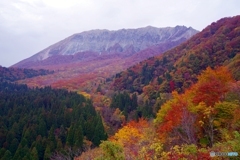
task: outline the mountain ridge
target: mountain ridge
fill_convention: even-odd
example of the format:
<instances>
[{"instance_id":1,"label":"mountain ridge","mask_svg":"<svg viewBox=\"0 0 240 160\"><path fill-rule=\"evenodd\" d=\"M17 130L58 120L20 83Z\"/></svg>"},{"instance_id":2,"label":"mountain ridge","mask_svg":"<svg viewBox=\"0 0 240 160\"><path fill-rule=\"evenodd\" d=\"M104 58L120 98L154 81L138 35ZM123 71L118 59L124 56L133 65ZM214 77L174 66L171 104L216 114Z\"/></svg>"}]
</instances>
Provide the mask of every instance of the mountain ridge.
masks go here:
<instances>
[{"instance_id":1,"label":"mountain ridge","mask_svg":"<svg viewBox=\"0 0 240 160\"><path fill-rule=\"evenodd\" d=\"M178 41L180 42L187 39L193 35L198 32L198 31L190 27L181 26L160 28L150 26L136 29L128 29L112 30L114 31L104 29L100 30L101 29L86 31L75 34L60 41L48 47L28 58L19 62L11 67L22 67L31 68L31 62L36 62L44 60L55 55L73 55L77 53L89 51L92 52L96 52L100 55L105 54L111 54L120 53L127 54L126 56L136 53L142 50L146 49L155 45Z\"/></svg>"}]
</instances>

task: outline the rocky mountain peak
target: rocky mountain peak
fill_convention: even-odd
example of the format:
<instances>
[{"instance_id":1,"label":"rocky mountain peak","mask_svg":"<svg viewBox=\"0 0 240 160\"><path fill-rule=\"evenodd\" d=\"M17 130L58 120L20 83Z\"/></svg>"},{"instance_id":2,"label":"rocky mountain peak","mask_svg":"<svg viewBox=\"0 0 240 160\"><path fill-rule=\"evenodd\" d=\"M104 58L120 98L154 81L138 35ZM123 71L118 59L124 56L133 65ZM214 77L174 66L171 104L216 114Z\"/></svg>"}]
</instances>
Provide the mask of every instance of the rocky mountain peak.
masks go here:
<instances>
[{"instance_id":1,"label":"rocky mountain peak","mask_svg":"<svg viewBox=\"0 0 240 160\"><path fill-rule=\"evenodd\" d=\"M87 51L96 52L100 54L105 53L105 54L114 53L123 53L128 52L128 54L133 54L149 47L163 43L173 42L178 41L182 39L185 40L189 38L198 32L197 30L183 26L169 27L162 28L158 28L150 26L136 29L123 29L110 31L105 29L101 30L99 29L81 32L73 35L57 43L56 43L27 59L23 62L35 61L39 61L44 60L52 56L57 55L73 55L80 52L85 52Z\"/></svg>"}]
</instances>

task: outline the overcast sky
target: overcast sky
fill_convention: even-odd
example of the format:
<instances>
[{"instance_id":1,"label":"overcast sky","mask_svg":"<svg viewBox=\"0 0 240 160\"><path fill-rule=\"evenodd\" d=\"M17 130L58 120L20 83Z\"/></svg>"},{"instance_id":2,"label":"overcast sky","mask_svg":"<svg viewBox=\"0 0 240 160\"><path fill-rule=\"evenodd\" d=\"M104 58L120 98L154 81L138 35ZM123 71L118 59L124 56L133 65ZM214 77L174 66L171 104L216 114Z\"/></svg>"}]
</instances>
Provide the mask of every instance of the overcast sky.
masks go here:
<instances>
[{"instance_id":1,"label":"overcast sky","mask_svg":"<svg viewBox=\"0 0 240 160\"><path fill-rule=\"evenodd\" d=\"M107 29L112 30L144 27L149 25L157 27L174 27L177 25L184 25L188 27L190 26L200 31L213 22L214 22L221 18L231 16L240 15L240 0L0 0L0 65L8 67L20 61L33 55L47 47L75 33L95 29Z\"/></svg>"}]
</instances>

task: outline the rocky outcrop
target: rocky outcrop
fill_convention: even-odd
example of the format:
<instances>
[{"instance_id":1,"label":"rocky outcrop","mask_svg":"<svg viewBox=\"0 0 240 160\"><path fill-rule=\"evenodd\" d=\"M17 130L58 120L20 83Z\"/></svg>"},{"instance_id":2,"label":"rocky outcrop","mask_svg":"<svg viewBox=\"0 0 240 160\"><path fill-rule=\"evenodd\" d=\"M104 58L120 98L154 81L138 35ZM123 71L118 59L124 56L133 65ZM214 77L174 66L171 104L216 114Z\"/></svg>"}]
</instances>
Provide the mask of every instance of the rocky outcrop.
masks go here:
<instances>
[{"instance_id":1,"label":"rocky outcrop","mask_svg":"<svg viewBox=\"0 0 240 160\"><path fill-rule=\"evenodd\" d=\"M133 54L150 47L163 44L177 43L180 41L185 41L198 32L194 29L190 27L188 28L184 26L169 27L163 28L158 28L150 26L144 28L132 29L123 29L114 31L104 30L96 30L86 31L81 33L75 34L57 43L52 45L29 58L22 61L14 65L14 67L24 67L26 63L33 62L41 61L53 56L60 55L73 55L80 52L86 52L86 51L98 53L100 55L121 53L126 56L133 55Z\"/></svg>"}]
</instances>

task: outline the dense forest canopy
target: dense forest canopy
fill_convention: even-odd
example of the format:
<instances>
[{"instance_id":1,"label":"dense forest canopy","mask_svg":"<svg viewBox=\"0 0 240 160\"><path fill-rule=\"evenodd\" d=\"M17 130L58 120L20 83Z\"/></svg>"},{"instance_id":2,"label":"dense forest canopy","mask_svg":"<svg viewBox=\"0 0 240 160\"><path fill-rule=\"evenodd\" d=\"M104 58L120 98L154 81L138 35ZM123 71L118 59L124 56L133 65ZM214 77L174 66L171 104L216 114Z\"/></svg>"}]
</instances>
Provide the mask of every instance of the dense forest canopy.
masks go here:
<instances>
[{"instance_id":1,"label":"dense forest canopy","mask_svg":"<svg viewBox=\"0 0 240 160\"><path fill-rule=\"evenodd\" d=\"M0 136L0 158L8 160L13 159L49 159L52 155L71 157L79 155L87 147L97 146L100 144L100 140L103 140L107 138L100 115L95 110L90 100L88 100L83 96L73 92L69 92L65 90L57 90L50 87L30 89L25 85L19 85L6 82L0 82L0 117L1 121Z\"/></svg>"},{"instance_id":2,"label":"dense forest canopy","mask_svg":"<svg viewBox=\"0 0 240 160\"><path fill-rule=\"evenodd\" d=\"M210 154L211 151L218 152L233 152L235 157L229 157L229 159L234 158L240 153L240 146L239 148L240 139L240 83L235 81L229 71L226 67L219 67L214 70L209 67L197 77L198 82L193 85L182 94L177 93L176 91L172 92L172 98L162 105L153 121L142 118L130 121L120 129L112 136L108 140L101 143L99 148L83 153L77 160L92 159L159 159L163 160L170 159L211 159ZM224 159L228 157L220 157Z\"/></svg>"}]
</instances>

